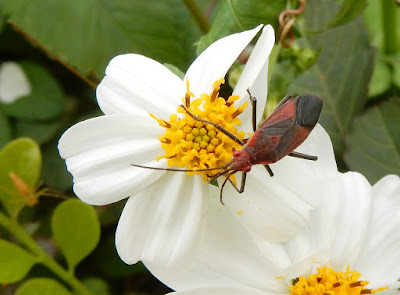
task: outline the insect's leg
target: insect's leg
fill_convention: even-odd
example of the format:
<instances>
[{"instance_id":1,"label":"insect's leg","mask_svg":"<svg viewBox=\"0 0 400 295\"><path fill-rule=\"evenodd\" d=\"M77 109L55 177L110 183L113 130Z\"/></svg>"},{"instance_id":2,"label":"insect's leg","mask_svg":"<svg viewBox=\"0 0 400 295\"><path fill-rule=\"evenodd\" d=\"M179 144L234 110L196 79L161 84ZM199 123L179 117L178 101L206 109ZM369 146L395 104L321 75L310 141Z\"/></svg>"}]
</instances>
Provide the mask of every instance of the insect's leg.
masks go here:
<instances>
[{"instance_id":1,"label":"insect's leg","mask_svg":"<svg viewBox=\"0 0 400 295\"><path fill-rule=\"evenodd\" d=\"M257 103L257 99L251 95L250 90L248 87L247 92L248 92L250 101L252 105L252 119L253 131L255 132L257 128L257 124L256 115L257 114L256 109Z\"/></svg>"},{"instance_id":2,"label":"insect's leg","mask_svg":"<svg viewBox=\"0 0 400 295\"><path fill-rule=\"evenodd\" d=\"M297 152L292 152L288 154L290 156L304 159L308 160L312 160L315 161L319 158L317 156L313 156Z\"/></svg>"},{"instance_id":3,"label":"insect's leg","mask_svg":"<svg viewBox=\"0 0 400 295\"><path fill-rule=\"evenodd\" d=\"M222 199L223 193L223 189L225 185L230 178L230 176L236 172L237 171L232 171L228 173L227 173L226 177L224 181L221 186L220 191L220 203L223 205L225 205L223 201L223 197Z\"/></svg>"},{"instance_id":4,"label":"insect's leg","mask_svg":"<svg viewBox=\"0 0 400 295\"><path fill-rule=\"evenodd\" d=\"M272 113L271 114L275 112L277 110L291 98L291 95L289 94L287 94L279 103L274 109Z\"/></svg>"},{"instance_id":5,"label":"insect's leg","mask_svg":"<svg viewBox=\"0 0 400 295\"><path fill-rule=\"evenodd\" d=\"M275 176L274 175L274 174L269 166L270 165L264 165L265 168L268 172L271 177Z\"/></svg>"},{"instance_id":6,"label":"insect's leg","mask_svg":"<svg viewBox=\"0 0 400 295\"><path fill-rule=\"evenodd\" d=\"M209 124L213 126L226 135L234 141L239 144L243 146L244 144L244 142L233 134L223 128L217 124L213 122L201 119L191 113L185 106L181 105L180 105L185 111L187 114L191 116L194 120L199 121L204 123Z\"/></svg>"},{"instance_id":7,"label":"insect's leg","mask_svg":"<svg viewBox=\"0 0 400 295\"><path fill-rule=\"evenodd\" d=\"M236 190L239 193L243 193L244 191L246 179L247 173L243 171L242 173L241 184L240 189L235 185L233 181L229 178L229 181Z\"/></svg>"}]
</instances>

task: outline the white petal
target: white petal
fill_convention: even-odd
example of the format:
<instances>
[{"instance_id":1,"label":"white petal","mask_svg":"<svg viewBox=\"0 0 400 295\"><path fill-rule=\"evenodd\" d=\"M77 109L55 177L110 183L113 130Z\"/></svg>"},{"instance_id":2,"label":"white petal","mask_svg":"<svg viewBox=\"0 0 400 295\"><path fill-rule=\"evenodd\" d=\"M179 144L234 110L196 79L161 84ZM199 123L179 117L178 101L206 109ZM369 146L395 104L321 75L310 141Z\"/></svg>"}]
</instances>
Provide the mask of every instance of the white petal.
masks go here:
<instances>
[{"instance_id":1,"label":"white petal","mask_svg":"<svg viewBox=\"0 0 400 295\"><path fill-rule=\"evenodd\" d=\"M179 291L193 288L220 287L231 287L243 288L250 287L262 290L278 291L287 289L285 281L276 279L276 273L279 272L277 266L266 259L259 250L257 245L247 231L238 223L235 220L225 206L221 206L218 199L211 199L209 205L209 210L207 216L207 226L205 230L205 237L197 251L193 251L192 256L190 259L193 262L191 266L178 271L162 268L155 264L146 264L150 271L160 280L173 289ZM271 252L270 255L281 255L280 251L275 252Z\"/></svg>"},{"instance_id":2,"label":"white petal","mask_svg":"<svg viewBox=\"0 0 400 295\"><path fill-rule=\"evenodd\" d=\"M178 267L182 264L191 262L186 258L197 248L202 236L202 230L205 213L205 203L208 197L208 185L202 181L200 176L189 177L185 173L169 172L151 186L129 199L122 213L116 232L116 244L117 250L122 260L129 264L133 264L140 260L146 263L155 263L162 268L169 267L173 268Z\"/></svg>"},{"instance_id":3,"label":"white petal","mask_svg":"<svg viewBox=\"0 0 400 295\"><path fill-rule=\"evenodd\" d=\"M140 164L157 167L166 166L166 159L156 163L155 159L164 153L157 138L163 131L156 121L148 116L141 117L126 115L111 115L91 119L78 123L66 131L61 138L58 146L61 157L66 159L67 167L74 177L74 190L78 197L88 203L95 205L104 205L129 197L157 180L165 172L133 167L129 164Z\"/></svg>"},{"instance_id":4,"label":"white petal","mask_svg":"<svg viewBox=\"0 0 400 295\"><path fill-rule=\"evenodd\" d=\"M310 136L306 145L300 151L308 154L320 156L318 161L312 161L290 157L286 157L270 167L276 175L270 177L266 170L260 165L255 166L248 174L244 193L239 194L227 184L224 194L224 200L233 213L239 212L242 214L236 214L237 218L252 232L256 233L261 239L267 239L273 242L285 242L299 232L309 220L311 211L317 206L322 194L327 193L335 193L337 189L337 182L332 182L336 177L337 171L331 141L322 127L317 126Z\"/></svg>"},{"instance_id":5,"label":"white petal","mask_svg":"<svg viewBox=\"0 0 400 295\"><path fill-rule=\"evenodd\" d=\"M180 292L176 292L168 293L168 295L228 295L226 294L233 295L269 295L269 293L261 292L260 290L239 288L219 288L215 287L217 288L205 288L193 289ZM278 294L276 293L272 293L276 295Z\"/></svg>"},{"instance_id":6,"label":"white petal","mask_svg":"<svg viewBox=\"0 0 400 295\"><path fill-rule=\"evenodd\" d=\"M372 226L369 232L367 244L363 245L364 253L357 266L364 277L368 279L373 288L383 284L383 285L397 281L400 276L400 266L398 262L400 261L400 203L400 178L395 175L390 175L385 177L373 186L373 196L374 212Z\"/></svg>"},{"instance_id":7,"label":"white petal","mask_svg":"<svg viewBox=\"0 0 400 295\"><path fill-rule=\"evenodd\" d=\"M152 113L164 119L168 119L171 114L176 112L177 107L181 102L181 98L185 96L186 87L182 80L160 63L144 56L135 54L127 54L118 56L111 60L106 70L106 76L97 88L97 98L100 107L105 114L145 114Z\"/></svg>"},{"instance_id":8,"label":"white petal","mask_svg":"<svg viewBox=\"0 0 400 295\"><path fill-rule=\"evenodd\" d=\"M255 29L233 34L218 40L212 44L205 50L201 53L189 68L184 79L188 79L190 84L190 91L197 97L203 93L210 93L214 82L224 77L231 66L240 54L256 35L259 30L261 29L262 25L258 25Z\"/></svg>"},{"instance_id":9,"label":"white petal","mask_svg":"<svg viewBox=\"0 0 400 295\"><path fill-rule=\"evenodd\" d=\"M372 212L371 199L371 194L372 190L370 185L363 175L355 172L348 172L340 175L343 184L344 194L340 196L340 201L342 205L337 216L336 235L332 245L331 262L334 269L345 270L348 265L355 265L361 251L370 238L370 229Z\"/></svg>"},{"instance_id":10,"label":"white petal","mask_svg":"<svg viewBox=\"0 0 400 295\"><path fill-rule=\"evenodd\" d=\"M278 242L286 241L300 230L308 220L312 206L306 202L288 188L288 185L282 185L276 181L275 177L271 178L263 166L256 166L248 174L244 193L239 194L228 184L223 193L225 203L236 217L240 223L244 224L249 231L255 234L261 239L266 239L267 241ZM236 181L240 182L240 178Z\"/></svg>"},{"instance_id":11,"label":"white petal","mask_svg":"<svg viewBox=\"0 0 400 295\"><path fill-rule=\"evenodd\" d=\"M4 62L0 67L0 102L8 104L12 103L22 97L30 94L32 90L31 85L25 73L22 68L18 63L12 62Z\"/></svg>"},{"instance_id":12,"label":"white petal","mask_svg":"<svg viewBox=\"0 0 400 295\"><path fill-rule=\"evenodd\" d=\"M262 33L255 46L248 60L240 78L237 83L233 92L233 95L239 95L240 99L234 103L238 107L250 99L246 89L250 89L251 95L257 99L257 122L260 120L263 114L267 96L268 59L275 41L274 31L272 26L268 25L263 28ZM253 132L251 121L252 115L252 109L250 104L240 116L242 124L240 129L251 133Z\"/></svg>"}]
</instances>

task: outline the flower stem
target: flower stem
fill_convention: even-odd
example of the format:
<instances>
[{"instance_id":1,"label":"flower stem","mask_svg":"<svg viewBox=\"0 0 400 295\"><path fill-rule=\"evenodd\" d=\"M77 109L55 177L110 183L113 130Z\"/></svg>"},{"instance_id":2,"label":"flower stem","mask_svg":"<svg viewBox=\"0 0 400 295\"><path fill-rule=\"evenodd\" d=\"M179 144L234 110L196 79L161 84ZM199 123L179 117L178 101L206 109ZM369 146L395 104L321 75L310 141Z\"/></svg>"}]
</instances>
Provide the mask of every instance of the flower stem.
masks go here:
<instances>
[{"instance_id":1,"label":"flower stem","mask_svg":"<svg viewBox=\"0 0 400 295\"><path fill-rule=\"evenodd\" d=\"M36 242L14 219L8 217L4 214L0 212L0 226L1 226L10 233L23 245L36 256L37 260L48 268L71 287L75 290L77 294L86 295L93 295L74 275L72 272L69 272L63 268L52 259Z\"/></svg>"},{"instance_id":2,"label":"flower stem","mask_svg":"<svg viewBox=\"0 0 400 295\"><path fill-rule=\"evenodd\" d=\"M384 37L383 49L386 54L391 54L396 52L399 50L398 45L397 37L397 33L396 14L398 9L395 2L386 0L381 0L381 4L382 22Z\"/></svg>"},{"instance_id":3,"label":"flower stem","mask_svg":"<svg viewBox=\"0 0 400 295\"><path fill-rule=\"evenodd\" d=\"M200 28L204 33L206 33L210 30L210 26L207 20L197 4L194 0L182 0L189 10L194 17Z\"/></svg>"}]
</instances>

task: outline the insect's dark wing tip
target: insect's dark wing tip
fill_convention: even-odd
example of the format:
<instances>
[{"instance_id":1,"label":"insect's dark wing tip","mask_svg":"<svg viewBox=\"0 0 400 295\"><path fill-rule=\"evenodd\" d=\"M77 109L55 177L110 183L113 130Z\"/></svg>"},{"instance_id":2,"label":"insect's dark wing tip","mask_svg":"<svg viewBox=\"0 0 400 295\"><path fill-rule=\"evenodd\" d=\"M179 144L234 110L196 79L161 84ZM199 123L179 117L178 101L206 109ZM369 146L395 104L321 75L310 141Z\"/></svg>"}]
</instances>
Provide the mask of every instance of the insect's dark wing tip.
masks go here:
<instances>
[{"instance_id":1,"label":"insect's dark wing tip","mask_svg":"<svg viewBox=\"0 0 400 295\"><path fill-rule=\"evenodd\" d=\"M311 94L305 94L298 97L297 101L296 112L296 123L303 127L313 128L317 124L322 109L323 101L319 96Z\"/></svg>"}]
</instances>

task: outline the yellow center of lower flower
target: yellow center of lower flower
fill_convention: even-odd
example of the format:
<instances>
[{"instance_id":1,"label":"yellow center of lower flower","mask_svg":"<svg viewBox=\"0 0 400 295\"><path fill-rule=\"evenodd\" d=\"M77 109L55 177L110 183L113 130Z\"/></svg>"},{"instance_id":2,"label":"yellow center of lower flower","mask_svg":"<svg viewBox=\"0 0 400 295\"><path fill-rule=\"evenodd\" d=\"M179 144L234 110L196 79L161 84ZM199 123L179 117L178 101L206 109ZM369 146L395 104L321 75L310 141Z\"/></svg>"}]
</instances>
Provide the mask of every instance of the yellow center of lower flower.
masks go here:
<instances>
[{"instance_id":1,"label":"yellow center of lower flower","mask_svg":"<svg viewBox=\"0 0 400 295\"><path fill-rule=\"evenodd\" d=\"M385 287L377 289L369 289L365 287L369 282L360 280L361 274L355 271L350 271L348 266L346 272L336 272L327 267L318 268L318 273L314 274L307 278L303 277L300 277L294 281L294 286L289 287L291 291L290 295L332 295L336 294L345 295L374 294L389 288Z\"/></svg>"},{"instance_id":2,"label":"yellow center of lower flower","mask_svg":"<svg viewBox=\"0 0 400 295\"><path fill-rule=\"evenodd\" d=\"M197 121L188 114L180 105L177 109L177 113L181 113L185 117L179 118L177 114L172 114L167 122L162 120L151 114L150 115L157 120L160 125L166 129L164 135L159 137L162 147L166 154L156 159L167 158L169 167L177 166L181 168L194 169L204 169L224 166L232 160L233 151L241 149L241 145L235 142L223 133L210 124ZM242 131L238 132L234 125L239 126L241 123L237 116L243 112L248 103L248 101L237 109L233 104L240 96L230 96L228 101L219 96L220 85L224 82L224 78L215 82L212 90L210 94L201 94L199 98L195 98L191 101L192 94L189 90L189 85L187 80L187 92L185 96L182 100L187 110L200 119L207 120L219 125L240 139L244 139L245 133ZM203 179L207 181L207 175L213 174L208 171L195 173L204 175Z\"/></svg>"}]
</instances>

